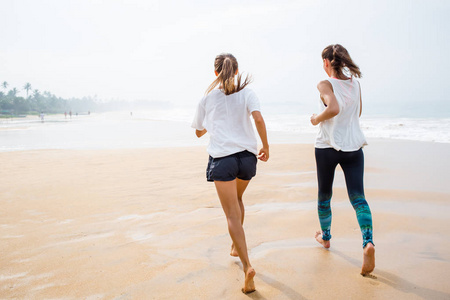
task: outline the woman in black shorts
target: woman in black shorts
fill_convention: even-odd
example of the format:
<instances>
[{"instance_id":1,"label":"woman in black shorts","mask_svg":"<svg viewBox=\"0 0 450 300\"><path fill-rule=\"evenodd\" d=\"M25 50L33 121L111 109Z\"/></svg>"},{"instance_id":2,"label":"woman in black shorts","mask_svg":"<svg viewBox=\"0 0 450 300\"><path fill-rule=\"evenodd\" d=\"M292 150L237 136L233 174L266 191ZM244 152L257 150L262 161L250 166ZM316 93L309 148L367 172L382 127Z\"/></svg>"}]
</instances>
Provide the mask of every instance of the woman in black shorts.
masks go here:
<instances>
[{"instance_id":1,"label":"woman in black shorts","mask_svg":"<svg viewBox=\"0 0 450 300\"><path fill-rule=\"evenodd\" d=\"M241 76L238 72L238 64L236 58L230 54L220 54L215 59L214 67L217 78L208 88L206 94L199 103L192 126L196 130L196 134L199 138L209 131L210 141L207 151L210 155L206 173L207 180L214 182L223 209L227 219L228 229L233 242L230 255L239 257L243 265L245 276L245 282L242 291L247 294L256 290L253 279L256 273L249 260L244 230L243 231L244 209L242 198L243 194L251 179L256 173L257 158L263 161L269 160L269 148L264 120L260 112L259 101L255 93L246 87L250 82L248 76L241 84ZM255 125L261 139L263 147L257 152L257 142L250 117L250 115L254 118ZM219 85L218 89L214 88Z\"/></svg>"}]
</instances>

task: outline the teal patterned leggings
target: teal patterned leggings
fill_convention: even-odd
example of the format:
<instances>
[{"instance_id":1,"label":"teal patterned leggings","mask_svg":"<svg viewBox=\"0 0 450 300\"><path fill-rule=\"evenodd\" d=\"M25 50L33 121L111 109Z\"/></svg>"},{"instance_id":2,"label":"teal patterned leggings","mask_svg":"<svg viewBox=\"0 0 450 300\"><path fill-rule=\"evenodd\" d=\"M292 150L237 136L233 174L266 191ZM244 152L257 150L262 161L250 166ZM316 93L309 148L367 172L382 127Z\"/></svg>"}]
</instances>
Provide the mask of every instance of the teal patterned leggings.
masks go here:
<instances>
[{"instance_id":1,"label":"teal patterned leggings","mask_svg":"<svg viewBox=\"0 0 450 300\"><path fill-rule=\"evenodd\" d=\"M338 164L342 167L345 177L348 194L352 205L356 213L357 219L361 230L363 241L363 249L369 243L373 244L372 227L372 217L370 209L364 195L363 179L364 169L364 157L362 149L352 152L347 152L337 151L332 148L328 148L322 149L316 148L315 153L317 170L318 184L318 213L321 226L323 240L331 240L331 235L330 231L331 227L332 216L330 203L332 195L332 187L334 178L335 170Z\"/></svg>"}]
</instances>

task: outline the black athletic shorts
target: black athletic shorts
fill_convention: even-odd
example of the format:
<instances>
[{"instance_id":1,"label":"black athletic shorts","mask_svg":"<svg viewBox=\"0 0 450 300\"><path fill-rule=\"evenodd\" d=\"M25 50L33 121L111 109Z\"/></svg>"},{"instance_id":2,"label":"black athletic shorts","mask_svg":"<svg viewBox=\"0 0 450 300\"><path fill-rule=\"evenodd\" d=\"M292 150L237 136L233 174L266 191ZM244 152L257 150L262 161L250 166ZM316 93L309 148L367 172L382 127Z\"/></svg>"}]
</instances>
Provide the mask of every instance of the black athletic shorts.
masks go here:
<instances>
[{"instance_id":1,"label":"black athletic shorts","mask_svg":"<svg viewBox=\"0 0 450 300\"><path fill-rule=\"evenodd\" d=\"M231 181L237 178L243 180L249 180L256 175L256 170L257 160L256 155L246 150L228 156L217 158L212 158L210 155L206 173L207 181L213 182L214 181Z\"/></svg>"}]
</instances>

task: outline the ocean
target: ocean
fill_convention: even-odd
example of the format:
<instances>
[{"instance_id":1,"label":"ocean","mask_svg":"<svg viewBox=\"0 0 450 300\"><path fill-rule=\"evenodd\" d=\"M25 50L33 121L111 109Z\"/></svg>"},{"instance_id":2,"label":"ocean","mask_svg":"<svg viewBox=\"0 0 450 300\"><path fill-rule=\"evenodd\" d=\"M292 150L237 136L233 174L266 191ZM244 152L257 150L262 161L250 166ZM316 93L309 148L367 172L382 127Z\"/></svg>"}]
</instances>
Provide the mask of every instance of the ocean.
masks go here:
<instances>
[{"instance_id":1,"label":"ocean","mask_svg":"<svg viewBox=\"0 0 450 300\"><path fill-rule=\"evenodd\" d=\"M207 145L208 138L198 139L190 126L194 113L195 107L179 108L159 109L145 111L96 113L67 117L63 115L46 115L43 122L38 116L29 116L25 118L0 119L0 151L14 151L48 149L114 149L168 147L179 147ZM450 118L391 117L363 115L360 120L361 125L370 145L370 140L375 138L408 140L441 143L450 143ZM310 115L302 114L295 111L289 112L276 110L268 107L262 112L266 122L270 143L313 143L318 127L312 126L309 121Z\"/></svg>"}]
</instances>

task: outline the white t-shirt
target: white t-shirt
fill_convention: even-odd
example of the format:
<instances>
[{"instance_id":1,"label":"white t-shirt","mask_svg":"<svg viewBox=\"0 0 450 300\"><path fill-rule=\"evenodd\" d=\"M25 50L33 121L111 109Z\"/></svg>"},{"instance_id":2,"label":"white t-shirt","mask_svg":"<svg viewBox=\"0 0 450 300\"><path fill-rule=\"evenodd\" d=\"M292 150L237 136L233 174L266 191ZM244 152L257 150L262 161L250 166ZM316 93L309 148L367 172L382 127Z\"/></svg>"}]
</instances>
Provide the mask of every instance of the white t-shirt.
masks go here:
<instances>
[{"instance_id":1,"label":"white t-shirt","mask_svg":"<svg viewBox=\"0 0 450 300\"><path fill-rule=\"evenodd\" d=\"M260 111L259 101L255 93L247 87L237 92L230 95L225 95L223 91L218 89L213 90L209 94L202 98L198 106L192 125L196 130L201 130L206 129L211 137L207 151L212 158L217 158L226 156L246 150L257 155L257 141L250 117L252 111Z\"/></svg>"},{"instance_id":2,"label":"white t-shirt","mask_svg":"<svg viewBox=\"0 0 450 300\"><path fill-rule=\"evenodd\" d=\"M315 148L333 148L339 151L349 152L358 150L362 147L367 144L365 137L360 127L359 121L360 107L360 91L359 82L353 78L346 80L331 78L326 79L331 83L339 106L339 113L334 117L320 123L319 128L319 132L316 138ZM319 98L321 112L326 108L322 100Z\"/></svg>"}]
</instances>

